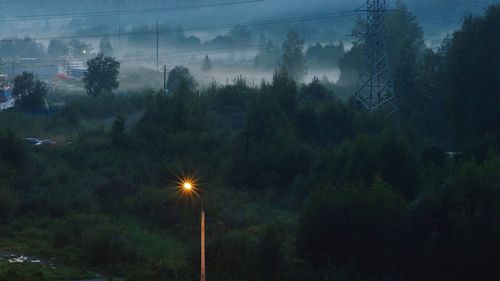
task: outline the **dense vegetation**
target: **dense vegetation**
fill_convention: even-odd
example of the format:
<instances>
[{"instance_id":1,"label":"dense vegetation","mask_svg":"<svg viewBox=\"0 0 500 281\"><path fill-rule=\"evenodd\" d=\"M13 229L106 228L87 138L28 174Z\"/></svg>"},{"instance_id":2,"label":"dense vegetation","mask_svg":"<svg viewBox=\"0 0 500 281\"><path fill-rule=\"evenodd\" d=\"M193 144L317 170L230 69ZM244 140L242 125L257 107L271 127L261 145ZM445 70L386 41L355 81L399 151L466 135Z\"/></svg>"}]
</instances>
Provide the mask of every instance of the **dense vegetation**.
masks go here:
<instances>
[{"instance_id":1,"label":"dense vegetation","mask_svg":"<svg viewBox=\"0 0 500 281\"><path fill-rule=\"evenodd\" d=\"M179 176L191 175L199 178L208 218L207 265L209 278L215 280L497 280L500 257L500 109L499 60L500 7L495 6L480 17L467 16L462 26L436 51L425 48L415 19L407 14L392 15L387 27L405 27L405 38L390 43L400 114L358 112L349 102L339 100L338 94L350 90L348 82L328 88L317 79L307 84L298 84L286 68L276 71L272 82L251 88L242 77L227 86L214 85L200 90L186 68L178 67L169 76L169 95L153 92L80 97L70 102L53 116L41 118L17 112L5 112L0 115L0 242L10 248L32 255L55 258L61 264L79 266L133 280L190 280L197 278L199 201L179 199L175 186ZM361 46L359 42L340 62L345 75L355 71ZM31 147L21 139L36 134L57 139L58 145ZM0 280L12 280L17 268L4 270L0 260ZM36 271L23 280L50 278L41 271Z\"/></svg>"}]
</instances>

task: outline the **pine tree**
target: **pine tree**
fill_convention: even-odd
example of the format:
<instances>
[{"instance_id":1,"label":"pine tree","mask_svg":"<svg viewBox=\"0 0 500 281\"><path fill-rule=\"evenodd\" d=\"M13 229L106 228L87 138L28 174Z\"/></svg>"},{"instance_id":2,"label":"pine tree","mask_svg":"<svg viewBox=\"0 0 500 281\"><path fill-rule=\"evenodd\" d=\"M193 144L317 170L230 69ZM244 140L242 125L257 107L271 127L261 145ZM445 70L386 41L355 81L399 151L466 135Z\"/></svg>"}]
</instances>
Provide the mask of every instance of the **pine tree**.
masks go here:
<instances>
[{"instance_id":1,"label":"pine tree","mask_svg":"<svg viewBox=\"0 0 500 281\"><path fill-rule=\"evenodd\" d=\"M306 60L304 54L303 55L304 41L299 37L298 32L292 31L288 33L287 38L283 45L283 59L282 66L294 80L298 81L302 81L304 77L307 73L306 64Z\"/></svg>"}]
</instances>

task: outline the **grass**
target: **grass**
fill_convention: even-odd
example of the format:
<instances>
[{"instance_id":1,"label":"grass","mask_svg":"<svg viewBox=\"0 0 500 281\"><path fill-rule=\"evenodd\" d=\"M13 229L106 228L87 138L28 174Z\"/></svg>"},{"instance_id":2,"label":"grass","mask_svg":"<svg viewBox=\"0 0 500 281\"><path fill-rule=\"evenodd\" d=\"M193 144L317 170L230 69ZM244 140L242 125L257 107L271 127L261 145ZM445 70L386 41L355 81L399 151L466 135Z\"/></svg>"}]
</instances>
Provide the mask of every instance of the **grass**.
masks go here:
<instances>
[{"instance_id":1,"label":"grass","mask_svg":"<svg viewBox=\"0 0 500 281\"><path fill-rule=\"evenodd\" d=\"M9 263L8 260L0 260L0 281L15 281L19 280L28 281L34 280L32 281L71 280L77 280L95 278L97 274L77 268L68 266L62 266L43 263L33 263L29 262L21 263Z\"/></svg>"},{"instance_id":2,"label":"grass","mask_svg":"<svg viewBox=\"0 0 500 281\"><path fill-rule=\"evenodd\" d=\"M5 228L0 239L0 254L6 255L13 254L17 256L23 255L38 259L42 259L40 263L25 262L23 263L9 263L8 258L0 258L0 281L13 281L20 280L26 281L74 280L79 280L91 278L95 278L96 274L72 264L76 264L79 259L76 249L69 249L69 248L57 250L52 247L51 238L51 234L48 228L49 222L44 219L33 219L24 220Z\"/></svg>"},{"instance_id":3,"label":"grass","mask_svg":"<svg viewBox=\"0 0 500 281\"><path fill-rule=\"evenodd\" d=\"M54 266L46 264L36 263L11 263L2 260L0 263L0 280L11 281L20 280L24 280L28 281L32 280L36 281L47 280L78 280L82 279L95 278L96 274L73 267L63 266Z\"/></svg>"},{"instance_id":4,"label":"grass","mask_svg":"<svg viewBox=\"0 0 500 281\"><path fill-rule=\"evenodd\" d=\"M0 275L0 281L31 280L80 280L97 277L94 273L85 269L81 263L84 259L81 253L81 249L74 247L55 248L52 241L54 234L50 231L54 228L49 219L32 218L20 221L3 229L0 235ZM185 267L188 246L181 241L172 233L158 231L154 232L135 222L129 222L125 224L118 223L120 230L125 236L136 248L139 255L156 264L167 264L173 269ZM1 258L2 254L14 254L18 257L22 255L41 259L42 263L9 263L7 258Z\"/></svg>"},{"instance_id":5,"label":"grass","mask_svg":"<svg viewBox=\"0 0 500 281\"><path fill-rule=\"evenodd\" d=\"M126 232L134 243L138 247L139 251L143 256L152 257L168 261L169 263L174 264L185 260L186 250L186 246L184 244L171 234L165 233L159 234L151 232L136 225L131 225L127 227Z\"/></svg>"}]
</instances>

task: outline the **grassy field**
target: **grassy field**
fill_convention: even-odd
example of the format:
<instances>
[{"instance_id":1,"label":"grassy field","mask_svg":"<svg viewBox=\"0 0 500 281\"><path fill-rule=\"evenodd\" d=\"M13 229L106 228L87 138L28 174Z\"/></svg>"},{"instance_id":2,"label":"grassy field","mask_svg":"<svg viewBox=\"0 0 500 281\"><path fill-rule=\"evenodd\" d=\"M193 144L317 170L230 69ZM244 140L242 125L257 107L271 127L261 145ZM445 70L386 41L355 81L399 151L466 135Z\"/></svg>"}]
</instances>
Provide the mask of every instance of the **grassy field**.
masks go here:
<instances>
[{"instance_id":1,"label":"grassy field","mask_svg":"<svg viewBox=\"0 0 500 281\"><path fill-rule=\"evenodd\" d=\"M123 268L134 265L118 265L114 272L109 272L110 268L104 268L98 265L93 267L85 266L86 258L79 249L71 246L55 247L53 233L60 223L44 219L33 218L29 220L23 220L3 230L0 236L0 281L12 281L21 280L25 281L56 280L82 280L91 279L101 276L98 272L108 271L106 275L119 275ZM173 235L163 232L154 232L144 228L138 224L130 222L123 225L120 232L124 233L137 250L137 254L148 259L153 263L167 264L172 268L185 267L187 246ZM26 256L25 262L9 262L9 259L13 259Z\"/></svg>"}]
</instances>

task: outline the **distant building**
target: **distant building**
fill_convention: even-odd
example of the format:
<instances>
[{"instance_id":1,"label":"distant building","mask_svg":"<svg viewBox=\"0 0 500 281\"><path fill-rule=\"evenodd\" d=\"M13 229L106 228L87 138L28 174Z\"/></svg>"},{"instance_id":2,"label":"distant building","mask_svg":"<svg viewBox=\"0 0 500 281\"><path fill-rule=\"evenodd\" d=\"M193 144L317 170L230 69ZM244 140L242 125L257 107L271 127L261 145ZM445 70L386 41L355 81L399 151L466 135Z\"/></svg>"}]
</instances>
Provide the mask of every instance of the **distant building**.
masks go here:
<instances>
[{"instance_id":1,"label":"distant building","mask_svg":"<svg viewBox=\"0 0 500 281\"><path fill-rule=\"evenodd\" d=\"M82 78L84 74L84 73L87 69L87 68L83 62L77 61L72 61L68 63L69 76L77 78Z\"/></svg>"},{"instance_id":2,"label":"distant building","mask_svg":"<svg viewBox=\"0 0 500 281\"><path fill-rule=\"evenodd\" d=\"M83 78L84 73L87 69L86 65L82 62L73 60L74 61L65 60L59 64L57 68L57 72L56 77L60 79L79 79Z\"/></svg>"}]
</instances>

